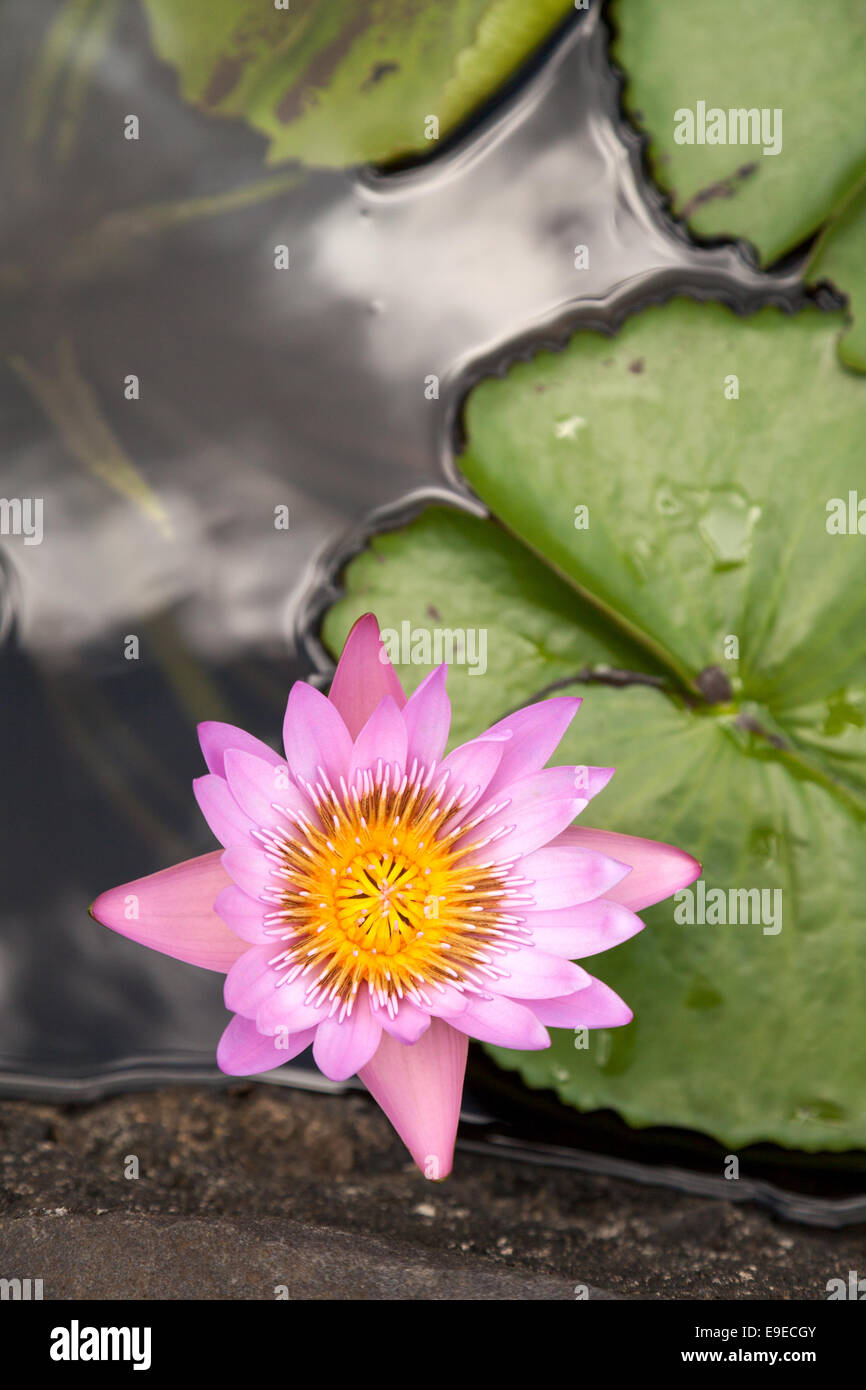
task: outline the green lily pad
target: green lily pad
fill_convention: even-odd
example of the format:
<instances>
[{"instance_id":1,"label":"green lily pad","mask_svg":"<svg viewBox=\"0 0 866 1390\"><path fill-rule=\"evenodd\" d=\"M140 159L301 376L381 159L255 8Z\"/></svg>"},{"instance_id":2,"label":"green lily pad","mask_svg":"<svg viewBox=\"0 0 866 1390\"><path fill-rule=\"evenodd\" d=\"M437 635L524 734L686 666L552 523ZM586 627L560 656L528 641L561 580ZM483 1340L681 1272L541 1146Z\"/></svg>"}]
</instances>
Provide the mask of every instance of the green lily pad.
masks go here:
<instances>
[{"instance_id":1,"label":"green lily pad","mask_svg":"<svg viewBox=\"0 0 866 1390\"><path fill-rule=\"evenodd\" d=\"M616 777L588 821L610 828L652 826L652 836L687 846L704 864L704 891L723 890L699 912L701 885L694 885L694 918L720 916L721 922L690 922L683 894L642 913L647 928L623 948L588 963L635 1007L635 1020L625 1028L577 1035L556 1029L550 1052L517 1054L494 1050L501 1065L518 1069L530 1085L550 1087L581 1110L612 1106L634 1125L680 1125L701 1130L733 1148L766 1139L807 1150L866 1146L866 1040L862 1026L866 963L864 920L863 822L785 756L754 735L743 742L733 714L697 717L655 691L637 687L618 691L597 687L580 690L585 702L561 747L563 759L579 762L615 749ZM729 889L760 890L754 911L746 913Z\"/></svg>"},{"instance_id":2,"label":"green lily pad","mask_svg":"<svg viewBox=\"0 0 866 1390\"><path fill-rule=\"evenodd\" d=\"M863 69L866 64L866 11L858 0L838 0L830 12L809 0L786 0L784 6L733 0L721 5L714 0L618 0L611 11L616 33L612 54L626 74L625 103L636 122L650 134L649 156L657 182L670 194L673 208L700 236L745 236L757 247L763 264L769 264L811 236L840 204L866 169L866 144L862 116ZM730 121L728 112L767 111L767 135L752 143L752 130ZM775 111L781 111L781 146L774 154L773 121ZM678 143L689 134L685 111L694 113L693 143ZM725 125L708 115L713 109L725 113ZM711 143L724 131L726 143ZM698 103L703 103L704 119L699 118ZM699 144L701 128L708 140Z\"/></svg>"},{"instance_id":3,"label":"green lily pad","mask_svg":"<svg viewBox=\"0 0 866 1390\"><path fill-rule=\"evenodd\" d=\"M836 690L846 672L866 659L866 625L855 595L862 591L863 545L858 535L829 535L827 503L862 484L863 382L836 369L835 343L843 318L810 310L792 317L770 307L744 320L722 305L676 301L629 318L614 339L592 332L579 333L562 353L543 353L513 368L504 379L487 379L471 394L466 411L468 447L459 464L474 488L507 527L665 665L686 689L698 690L701 672L722 663L735 690L780 712ZM725 658L725 638L738 638L739 659ZM576 530L578 506L587 507L589 527Z\"/></svg>"},{"instance_id":4,"label":"green lily pad","mask_svg":"<svg viewBox=\"0 0 866 1390\"><path fill-rule=\"evenodd\" d=\"M567 0L442 0L436 4L418 4L416 0L291 0L290 8L276 10L271 0L144 0L157 53L178 69L183 97L211 114L242 118L269 138L268 163L296 160L315 165L346 166L368 161L383 162L429 152L435 148L429 117L438 119L438 137L446 136L503 83L574 8Z\"/></svg>"},{"instance_id":5,"label":"green lily pad","mask_svg":"<svg viewBox=\"0 0 866 1390\"><path fill-rule=\"evenodd\" d=\"M629 319L614 339L581 331L560 354L545 352L474 389L466 407L468 443L460 465L499 521L434 510L380 538L346 570L346 596L326 616L325 639L336 653L356 616L372 608L386 629L487 631L486 673L458 666L449 679L458 742L553 686L582 694L585 702L562 747L563 760L614 764L618 773L585 818L589 824L675 842L702 860L704 891L723 895L727 918L748 908L748 922L678 922L688 903L670 900L644 913L647 930L595 962L598 973L629 1000L636 1018L627 1028L589 1035L587 1049L560 1030L549 1052L496 1054L499 1061L581 1109L612 1107L633 1124L678 1125L701 1130L734 1147L762 1139L810 1151L866 1147L866 1038L861 1024L866 978L866 598L862 582L864 535L840 533L842 511L856 529L865 381L838 370L834 351L842 317L809 310L790 319L771 309L742 320L719 305L674 302ZM400 661L400 676L412 688L430 666ZM739 376L739 399L725 397L725 377Z\"/></svg>"},{"instance_id":6,"label":"green lily pad","mask_svg":"<svg viewBox=\"0 0 866 1390\"><path fill-rule=\"evenodd\" d=\"M828 281L848 295L852 322L844 327L839 345L839 356L844 365L854 370L866 373L866 182L861 182L836 217L828 225L815 244L805 272L806 279L812 283Z\"/></svg>"}]
</instances>

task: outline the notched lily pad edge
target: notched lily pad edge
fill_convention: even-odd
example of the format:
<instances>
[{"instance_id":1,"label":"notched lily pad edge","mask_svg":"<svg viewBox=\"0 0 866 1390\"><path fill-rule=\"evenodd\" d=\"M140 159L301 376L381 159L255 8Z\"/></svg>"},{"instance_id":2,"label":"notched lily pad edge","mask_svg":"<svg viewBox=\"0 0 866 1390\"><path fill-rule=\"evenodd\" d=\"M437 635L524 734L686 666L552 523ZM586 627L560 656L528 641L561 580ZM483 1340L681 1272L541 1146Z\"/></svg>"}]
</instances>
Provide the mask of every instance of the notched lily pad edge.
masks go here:
<instances>
[{"instance_id":1,"label":"notched lily pad edge","mask_svg":"<svg viewBox=\"0 0 866 1390\"><path fill-rule=\"evenodd\" d=\"M308 660L314 672L314 683L327 683L333 676L339 654L328 647L323 635L325 622L332 608L352 596L345 582L350 565L367 551L376 554L378 537L397 533L407 528L427 511L440 509L481 520L492 519L489 509L464 485L459 496L444 487L429 486L416 488L400 498L374 509L359 521L339 534L319 550L310 565L305 584L293 613L291 633L295 650Z\"/></svg>"},{"instance_id":2,"label":"notched lily pad edge","mask_svg":"<svg viewBox=\"0 0 866 1390\"><path fill-rule=\"evenodd\" d=\"M809 287L797 278L777 279L762 274L746 286L736 277L739 268L706 267L703 271L696 268L667 267L614 290L610 295L562 304L521 333L498 344L461 365L456 374L442 376L442 398L447 407L440 414L437 443L440 466L453 492L488 510L459 469L459 458L466 450L468 438L465 422L467 402L475 387L492 378L504 380L515 366L530 362L544 353L562 354L579 333L597 333L613 340L626 322L648 310L681 301L724 306L744 320L766 308L774 308L790 317L811 309L830 314L842 310L847 298L826 288Z\"/></svg>"},{"instance_id":3,"label":"notched lily pad edge","mask_svg":"<svg viewBox=\"0 0 866 1390\"><path fill-rule=\"evenodd\" d=\"M674 206L675 191L665 180L663 167L654 153L654 136L642 123L639 112L630 107L628 96L630 85L630 75L615 55L619 32L613 13L618 0L604 0L603 13L607 35L606 58L616 86L617 99L615 117L619 135L628 150L639 178L644 201L664 228L683 245L711 250L733 247L747 266L759 274L786 273L797 264L794 252L788 253L771 266L763 266L758 248L749 238L736 235L702 236L693 230L685 213L677 211Z\"/></svg>"},{"instance_id":4,"label":"notched lily pad edge","mask_svg":"<svg viewBox=\"0 0 866 1390\"><path fill-rule=\"evenodd\" d=\"M810 283L809 272L846 209L866 188L866 159L826 218L809 234L777 258L764 264L758 247L749 237L734 233L712 236L698 233L691 224L690 213L707 198L695 194L683 209L677 210L674 205L675 191L667 181L662 161L655 153L655 136L642 122L639 112L629 105L630 76L615 54L619 32L613 14L617 0L604 0L604 18L608 36L607 59L617 85L618 103L617 113L621 135L639 172L643 197L653 213L682 244L709 250L732 247L749 268L759 275L787 280L794 276L805 294L825 309L848 309L849 323L839 336L839 361L844 370L862 373L866 368L846 359L841 353L841 342L853 322L848 291L827 277ZM705 194L718 190L719 195L729 197L733 193L732 178L708 187ZM747 177L753 165L743 164L733 177Z\"/></svg>"}]
</instances>

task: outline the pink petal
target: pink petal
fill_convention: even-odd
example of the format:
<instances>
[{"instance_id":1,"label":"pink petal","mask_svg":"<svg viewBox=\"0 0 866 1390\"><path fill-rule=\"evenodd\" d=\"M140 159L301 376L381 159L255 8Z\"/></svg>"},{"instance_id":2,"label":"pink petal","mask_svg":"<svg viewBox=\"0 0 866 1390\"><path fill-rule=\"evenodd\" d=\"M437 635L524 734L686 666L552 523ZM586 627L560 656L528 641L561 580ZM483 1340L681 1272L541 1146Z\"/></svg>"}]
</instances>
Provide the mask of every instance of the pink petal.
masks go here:
<instances>
[{"instance_id":1,"label":"pink petal","mask_svg":"<svg viewBox=\"0 0 866 1390\"><path fill-rule=\"evenodd\" d=\"M105 892L96 899L89 911L96 920L122 935L170 956L212 970L225 972L248 947L229 930L214 909L214 900L230 880L220 861L222 852L214 851Z\"/></svg>"},{"instance_id":2,"label":"pink petal","mask_svg":"<svg viewBox=\"0 0 866 1390\"><path fill-rule=\"evenodd\" d=\"M271 864L262 850L252 845L248 847L242 846L234 846L223 851L221 858L223 867L234 883L252 897L258 900L265 886L272 882L270 875Z\"/></svg>"},{"instance_id":3,"label":"pink petal","mask_svg":"<svg viewBox=\"0 0 866 1390\"><path fill-rule=\"evenodd\" d=\"M267 761L277 763L282 761L281 756L273 751L268 745L243 730L229 724L217 721L206 721L198 724L198 734L200 743L209 771L220 776L225 776L224 755L228 748L241 749Z\"/></svg>"},{"instance_id":4,"label":"pink petal","mask_svg":"<svg viewBox=\"0 0 866 1390\"><path fill-rule=\"evenodd\" d=\"M441 758L447 742L451 718L451 706L446 690L447 666L441 665L433 670L419 685L402 710L408 736L408 766L415 759L427 766Z\"/></svg>"},{"instance_id":5,"label":"pink petal","mask_svg":"<svg viewBox=\"0 0 866 1390\"><path fill-rule=\"evenodd\" d=\"M329 698L341 715L352 739L357 737L370 715L383 698L390 696L401 709L405 703L406 697L381 640L378 623L373 614L367 614L356 621L348 636L331 685Z\"/></svg>"},{"instance_id":6,"label":"pink petal","mask_svg":"<svg viewBox=\"0 0 866 1390\"><path fill-rule=\"evenodd\" d=\"M547 912L529 912L525 914L526 927L532 928L536 945L544 950L565 956L569 959L582 959L611 948L632 937L644 927L642 920L627 908L606 899L600 898L578 906Z\"/></svg>"},{"instance_id":7,"label":"pink petal","mask_svg":"<svg viewBox=\"0 0 866 1390\"><path fill-rule=\"evenodd\" d=\"M317 1066L330 1079L340 1081L348 1079L368 1063L378 1047L382 1033L382 1024L369 1005L367 993L358 993L351 1015L338 1024L335 1017L320 1023L316 1031L313 1053Z\"/></svg>"},{"instance_id":8,"label":"pink petal","mask_svg":"<svg viewBox=\"0 0 866 1390\"><path fill-rule=\"evenodd\" d=\"M557 843L598 852L632 865L632 872L620 883L605 893L606 897L633 910L640 910L663 900L693 882L701 873L701 866L692 856L671 845L625 834L589 828L576 827L563 831Z\"/></svg>"},{"instance_id":9,"label":"pink petal","mask_svg":"<svg viewBox=\"0 0 866 1390\"><path fill-rule=\"evenodd\" d=\"M308 798L289 780L288 766L284 763L270 763L243 751L229 749L225 755L226 781L231 795L243 812L256 827L287 830L287 817L274 808L276 804L309 816L312 808Z\"/></svg>"},{"instance_id":10,"label":"pink petal","mask_svg":"<svg viewBox=\"0 0 866 1390\"><path fill-rule=\"evenodd\" d=\"M537 1018L535 1001L530 1009L507 998L500 996L489 1000L472 999L465 1013L451 1020L450 1026L474 1038L504 1047L525 1050L536 1050L550 1046L550 1037Z\"/></svg>"},{"instance_id":11,"label":"pink petal","mask_svg":"<svg viewBox=\"0 0 866 1390\"><path fill-rule=\"evenodd\" d=\"M504 811L493 816L467 835L465 845L496 836L495 843L483 845L467 855L466 863L481 863L495 856L499 862L508 861L529 853L546 844L570 824L581 808L581 802L573 800L553 800L533 798L528 804L521 799L513 802Z\"/></svg>"},{"instance_id":12,"label":"pink petal","mask_svg":"<svg viewBox=\"0 0 866 1390\"><path fill-rule=\"evenodd\" d=\"M556 838L613 777L613 767L546 767L540 771L485 796L485 806L499 799L507 804L484 822L472 836L502 833L495 843L496 858L501 860L529 854ZM470 863L489 853L489 849L482 849L467 857ZM582 791L574 791L579 782Z\"/></svg>"},{"instance_id":13,"label":"pink petal","mask_svg":"<svg viewBox=\"0 0 866 1390\"><path fill-rule=\"evenodd\" d=\"M449 775L443 793L443 803L460 792L460 816L485 793L502 757L502 742L484 737L468 742L453 750L444 760L434 776L434 785L438 786L444 773ZM447 832L456 823L452 820L443 829Z\"/></svg>"},{"instance_id":14,"label":"pink petal","mask_svg":"<svg viewBox=\"0 0 866 1390\"><path fill-rule=\"evenodd\" d=\"M587 789L578 793L575 789L575 767L556 767L531 774L496 794L487 793L485 804L495 803L497 798L507 802L503 809L489 816L471 835L472 840L500 833L494 847L497 859L504 860L526 855L546 844L562 832L585 806L589 798L602 788L614 773L612 769L580 769L586 775ZM491 855L492 849L488 846L471 854L468 863Z\"/></svg>"},{"instance_id":15,"label":"pink petal","mask_svg":"<svg viewBox=\"0 0 866 1390\"><path fill-rule=\"evenodd\" d=\"M385 1010L380 1010L378 1015L385 1031L400 1042L410 1045L415 1044L431 1025L431 1018L429 1014L418 1008L409 1001L405 999L400 1002L395 1017L389 1016Z\"/></svg>"},{"instance_id":16,"label":"pink petal","mask_svg":"<svg viewBox=\"0 0 866 1390\"><path fill-rule=\"evenodd\" d=\"M589 986L568 997L534 1002L532 1007L539 1020L549 1026L572 1028L584 1027L589 1028L617 1027L629 1023L633 1017L632 1011L618 995L600 980L594 979Z\"/></svg>"},{"instance_id":17,"label":"pink petal","mask_svg":"<svg viewBox=\"0 0 866 1390\"><path fill-rule=\"evenodd\" d=\"M582 702L578 697L556 697L524 708L506 717L490 728L487 733L510 733L510 737L498 772L491 784L491 792L502 790L510 783L542 769L554 752Z\"/></svg>"},{"instance_id":18,"label":"pink petal","mask_svg":"<svg viewBox=\"0 0 866 1390\"><path fill-rule=\"evenodd\" d=\"M600 854L587 851L581 852L570 846L559 843L547 846L523 858L516 867L517 873L533 881L525 890L533 896L537 910L551 910L583 903L599 897L630 873L630 866Z\"/></svg>"},{"instance_id":19,"label":"pink petal","mask_svg":"<svg viewBox=\"0 0 866 1390\"><path fill-rule=\"evenodd\" d=\"M217 1064L223 1072L230 1075L254 1075L274 1069L296 1056L307 1047L313 1039L313 1029L286 1038L262 1037L250 1020L235 1016L224 1031L217 1049Z\"/></svg>"},{"instance_id":20,"label":"pink petal","mask_svg":"<svg viewBox=\"0 0 866 1390\"><path fill-rule=\"evenodd\" d=\"M360 1078L388 1117L423 1173L431 1179L445 1178L451 1171L462 1093L468 1045L467 1038L439 1019L433 1019L429 1029L413 1046L407 1046L384 1033L373 1057L359 1072Z\"/></svg>"},{"instance_id":21,"label":"pink petal","mask_svg":"<svg viewBox=\"0 0 866 1390\"><path fill-rule=\"evenodd\" d=\"M276 991L279 975L267 962L279 954L279 947L269 943L267 945L251 947L232 966L227 974L224 987L224 999L228 1010L254 1020L261 1004Z\"/></svg>"},{"instance_id":22,"label":"pink petal","mask_svg":"<svg viewBox=\"0 0 866 1390\"><path fill-rule=\"evenodd\" d=\"M270 1035L284 1028L291 1032L312 1028L326 1020L328 1011L325 1005L315 1006L304 1001L309 980L299 978L289 984L277 986L261 1003L256 1014L256 1025L260 1032Z\"/></svg>"},{"instance_id":23,"label":"pink petal","mask_svg":"<svg viewBox=\"0 0 866 1390\"><path fill-rule=\"evenodd\" d=\"M220 775L208 774L193 780L193 791L200 809L209 827L219 842L226 847L250 842L250 833L255 827L252 821L246 816L230 793L227 783Z\"/></svg>"},{"instance_id":24,"label":"pink petal","mask_svg":"<svg viewBox=\"0 0 866 1390\"><path fill-rule=\"evenodd\" d=\"M545 999L556 996L572 994L588 984L591 977L578 966L568 960L539 948L527 947L509 954L505 959L497 959L497 968L507 972L504 978L489 982L486 987L495 994L517 999Z\"/></svg>"},{"instance_id":25,"label":"pink petal","mask_svg":"<svg viewBox=\"0 0 866 1390\"><path fill-rule=\"evenodd\" d=\"M264 922L265 904L254 900L234 884L230 884L219 893L214 904L214 909L232 932L244 941L254 944L265 944L274 939L266 935Z\"/></svg>"},{"instance_id":26,"label":"pink petal","mask_svg":"<svg viewBox=\"0 0 866 1390\"><path fill-rule=\"evenodd\" d=\"M392 697L386 696L371 714L355 741L349 766L348 783L352 786L356 773L360 770L375 770L380 759L384 764L396 764L401 772L405 769L408 743L406 729L400 709Z\"/></svg>"},{"instance_id":27,"label":"pink petal","mask_svg":"<svg viewBox=\"0 0 866 1390\"><path fill-rule=\"evenodd\" d=\"M352 752L352 740L336 706L317 690L304 682L298 681L293 686L289 696L284 723L284 740L287 760L294 776L301 781L312 784L321 781L320 768L324 770L333 785L339 787L339 779L347 774Z\"/></svg>"},{"instance_id":28,"label":"pink petal","mask_svg":"<svg viewBox=\"0 0 866 1390\"><path fill-rule=\"evenodd\" d=\"M431 1002L429 1006L425 1005L431 1016L449 1020L465 1012L471 996L446 985L441 985L437 988L431 986L428 992Z\"/></svg>"}]
</instances>

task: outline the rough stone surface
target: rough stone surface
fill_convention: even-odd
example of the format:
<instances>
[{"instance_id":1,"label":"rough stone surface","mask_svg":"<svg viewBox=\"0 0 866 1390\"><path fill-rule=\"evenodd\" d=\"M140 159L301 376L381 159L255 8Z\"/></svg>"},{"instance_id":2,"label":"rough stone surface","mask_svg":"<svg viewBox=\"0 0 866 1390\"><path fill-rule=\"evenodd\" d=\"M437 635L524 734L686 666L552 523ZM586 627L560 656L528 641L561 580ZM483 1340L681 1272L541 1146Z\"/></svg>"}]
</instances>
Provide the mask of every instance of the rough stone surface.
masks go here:
<instances>
[{"instance_id":1,"label":"rough stone surface","mask_svg":"<svg viewBox=\"0 0 866 1390\"><path fill-rule=\"evenodd\" d=\"M430 1184L416 1171L379 1111L363 1095L331 1096L245 1085L225 1091L179 1088L114 1097L86 1106L0 1101L0 1277L43 1278L46 1298L274 1298L278 1284L291 1299L574 1299L576 1285L587 1285L591 1297L695 1299L825 1299L827 1280L864 1265L864 1226L830 1231L784 1224L758 1209L602 1178L459 1152L454 1175L442 1184ZM131 1157L138 1159L139 1178L127 1178Z\"/></svg>"}]
</instances>

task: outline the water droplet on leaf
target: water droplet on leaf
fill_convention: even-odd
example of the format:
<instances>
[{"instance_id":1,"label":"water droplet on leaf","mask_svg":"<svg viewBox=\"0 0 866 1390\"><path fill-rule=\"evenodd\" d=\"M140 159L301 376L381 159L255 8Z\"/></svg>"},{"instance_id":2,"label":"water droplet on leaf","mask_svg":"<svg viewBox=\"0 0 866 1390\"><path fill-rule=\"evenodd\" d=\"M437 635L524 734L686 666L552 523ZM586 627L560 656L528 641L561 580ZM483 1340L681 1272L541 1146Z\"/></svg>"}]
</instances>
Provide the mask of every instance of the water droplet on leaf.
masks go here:
<instances>
[{"instance_id":1,"label":"water droplet on leaf","mask_svg":"<svg viewBox=\"0 0 866 1390\"><path fill-rule=\"evenodd\" d=\"M739 489L732 487L709 489L708 500L699 515L698 524L699 534L713 557L716 569L729 569L743 564L750 558L753 530L762 512Z\"/></svg>"}]
</instances>

